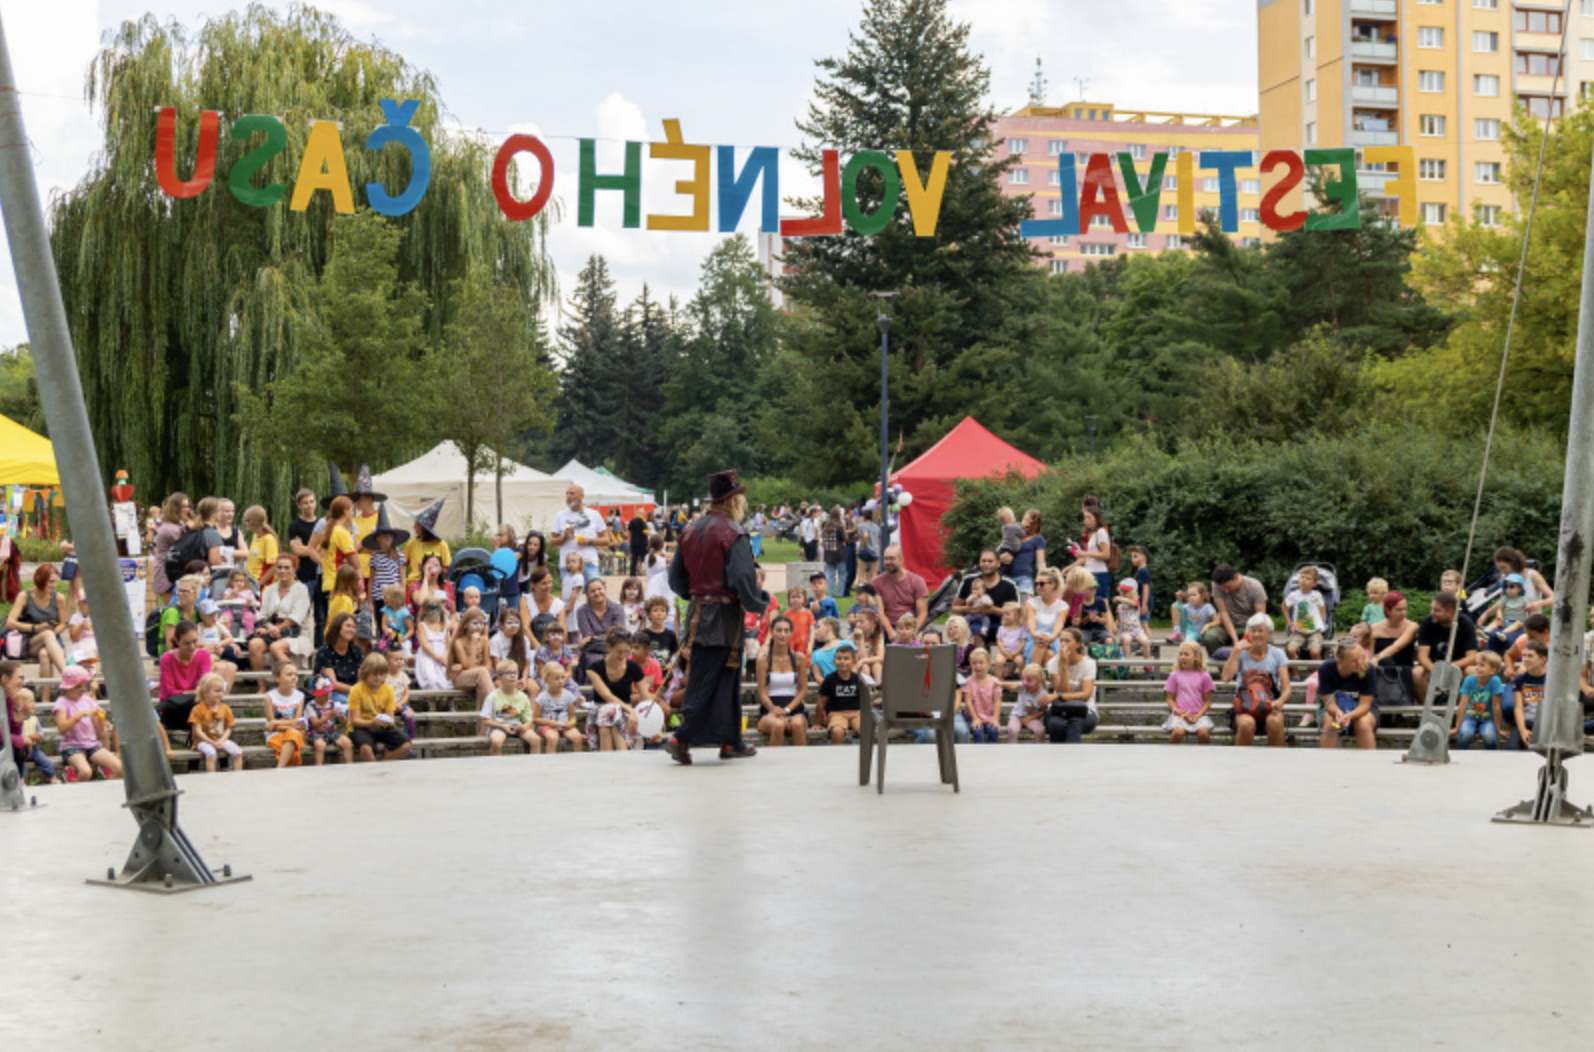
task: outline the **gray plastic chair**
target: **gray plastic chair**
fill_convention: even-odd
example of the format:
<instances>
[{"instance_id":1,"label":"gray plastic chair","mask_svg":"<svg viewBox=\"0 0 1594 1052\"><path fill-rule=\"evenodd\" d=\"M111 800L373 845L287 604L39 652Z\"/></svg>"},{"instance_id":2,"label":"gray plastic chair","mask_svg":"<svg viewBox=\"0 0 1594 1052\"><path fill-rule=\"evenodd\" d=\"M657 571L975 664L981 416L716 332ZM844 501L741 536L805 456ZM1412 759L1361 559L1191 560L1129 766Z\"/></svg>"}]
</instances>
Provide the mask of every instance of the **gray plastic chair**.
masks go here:
<instances>
[{"instance_id":1,"label":"gray plastic chair","mask_svg":"<svg viewBox=\"0 0 1594 1052\"><path fill-rule=\"evenodd\" d=\"M956 710L956 646L949 644L930 646L886 646L878 705L866 705L861 723L860 744L860 785L867 785L871 777L871 759L878 750L877 792L883 793L887 745L891 730L934 730L941 781L960 793L954 742L954 721Z\"/></svg>"}]
</instances>

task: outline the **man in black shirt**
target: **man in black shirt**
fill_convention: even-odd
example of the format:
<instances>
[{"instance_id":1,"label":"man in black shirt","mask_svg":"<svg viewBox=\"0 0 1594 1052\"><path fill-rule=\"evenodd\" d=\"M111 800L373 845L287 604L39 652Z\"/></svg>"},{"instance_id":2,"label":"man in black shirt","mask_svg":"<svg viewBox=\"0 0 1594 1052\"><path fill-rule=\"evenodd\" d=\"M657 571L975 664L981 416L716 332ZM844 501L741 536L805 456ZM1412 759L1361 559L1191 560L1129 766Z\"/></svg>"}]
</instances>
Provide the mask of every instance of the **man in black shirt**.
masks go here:
<instances>
[{"instance_id":1,"label":"man in black shirt","mask_svg":"<svg viewBox=\"0 0 1594 1052\"><path fill-rule=\"evenodd\" d=\"M1456 626L1454 656L1451 662L1465 676L1477 659L1478 644L1475 626L1468 616L1459 612L1456 595L1448 592L1440 592L1434 596L1430 614L1420 622L1416 638L1417 650L1417 665L1413 670L1413 680L1418 698L1425 699L1434 664L1445 661L1448 653L1451 627Z\"/></svg>"},{"instance_id":2,"label":"man in black shirt","mask_svg":"<svg viewBox=\"0 0 1594 1052\"><path fill-rule=\"evenodd\" d=\"M317 496L313 490L306 488L298 491L295 497L296 518L287 525L288 550L297 559L296 579L305 586L312 599L315 639L320 642L325 627L327 606L326 594L319 588L323 569L312 557L310 543L318 524L317 509Z\"/></svg>"},{"instance_id":3,"label":"man in black shirt","mask_svg":"<svg viewBox=\"0 0 1594 1052\"><path fill-rule=\"evenodd\" d=\"M992 645L1001 621L1000 613L1006 603L1019 601L1018 591L1013 582L1001 574L999 558L995 550L987 549L979 554L979 573L978 577L971 575L962 582L952 606L952 612L967 617L979 612L969 601L973 582L977 579L985 582L985 595L991 602L991 606L982 609L990 621L984 637L987 646Z\"/></svg>"},{"instance_id":4,"label":"man in black shirt","mask_svg":"<svg viewBox=\"0 0 1594 1052\"><path fill-rule=\"evenodd\" d=\"M1334 658L1325 661L1318 667L1318 718L1321 729L1320 746L1329 749L1337 748L1340 734L1347 728L1353 731L1359 749L1376 749L1376 731L1378 716L1374 702L1375 680L1363 648L1352 639L1347 638L1340 641Z\"/></svg>"},{"instance_id":5,"label":"man in black shirt","mask_svg":"<svg viewBox=\"0 0 1594 1052\"><path fill-rule=\"evenodd\" d=\"M834 656L836 671L826 676L820 685L817 712L818 724L827 728L832 745L844 744L847 732L860 733L863 707L870 697L868 685L853 671L855 663L855 650L850 646L836 649Z\"/></svg>"}]
</instances>

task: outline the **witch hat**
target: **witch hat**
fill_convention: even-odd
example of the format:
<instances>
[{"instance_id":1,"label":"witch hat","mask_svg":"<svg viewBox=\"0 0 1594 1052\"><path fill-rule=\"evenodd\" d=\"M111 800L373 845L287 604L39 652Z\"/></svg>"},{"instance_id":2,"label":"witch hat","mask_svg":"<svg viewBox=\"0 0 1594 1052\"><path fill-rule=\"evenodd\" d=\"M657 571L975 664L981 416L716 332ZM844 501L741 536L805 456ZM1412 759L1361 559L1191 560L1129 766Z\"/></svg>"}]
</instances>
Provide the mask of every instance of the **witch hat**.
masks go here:
<instances>
[{"instance_id":1,"label":"witch hat","mask_svg":"<svg viewBox=\"0 0 1594 1052\"><path fill-rule=\"evenodd\" d=\"M414 514L412 518L418 526L423 528L434 537L438 536L436 529L441 510L446 500L445 496L439 499L418 513Z\"/></svg>"},{"instance_id":2,"label":"witch hat","mask_svg":"<svg viewBox=\"0 0 1594 1052\"><path fill-rule=\"evenodd\" d=\"M373 491L373 480L368 464L362 463L358 472L356 486L351 496L355 498L366 496L377 502L384 502L388 499L386 495Z\"/></svg>"},{"instance_id":3,"label":"witch hat","mask_svg":"<svg viewBox=\"0 0 1594 1052\"><path fill-rule=\"evenodd\" d=\"M361 541L362 548L371 551L378 550L377 537L384 533L391 534L393 538L393 544L395 548L400 547L410 539L409 531L394 528L390 522L385 504L380 504L378 508L378 521L375 529Z\"/></svg>"},{"instance_id":4,"label":"witch hat","mask_svg":"<svg viewBox=\"0 0 1594 1052\"><path fill-rule=\"evenodd\" d=\"M328 494L322 498L321 507L323 511L328 510L332 501L339 496L348 496L347 490L336 465L329 462L330 481Z\"/></svg>"}]
</instances>

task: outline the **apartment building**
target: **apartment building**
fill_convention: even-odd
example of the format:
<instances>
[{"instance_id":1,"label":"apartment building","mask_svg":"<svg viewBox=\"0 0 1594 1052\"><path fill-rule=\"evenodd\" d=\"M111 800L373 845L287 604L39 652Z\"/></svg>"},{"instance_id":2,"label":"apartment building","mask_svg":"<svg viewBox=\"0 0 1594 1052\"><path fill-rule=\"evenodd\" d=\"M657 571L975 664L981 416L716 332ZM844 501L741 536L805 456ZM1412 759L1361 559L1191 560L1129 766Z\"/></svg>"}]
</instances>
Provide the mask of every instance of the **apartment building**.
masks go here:
<instances>
[{"instance_id":1,"label":"apartment building","mask_svg":"<svg viewBox=\"0 0 1594 1052\"><path fill-rule=\"evenodd\" d=\"M1127 198L1115 155L1129 152L1142 184L1148 174L1153 154L1229 150L1256 152L1259 148L1258 118L1120 109L1109 103L1078 102L1056 107L1029 105L997 120L994 157L1018 159L1004 177L1002 191L1010 196L1032 196L1036 219L1063 215L1058 155L1073 152L1081 172L1090 153L1112 153L1115 182L1133 233L1116 234L1105 216L1094 217L1091 227L1079 233L1030 239L1046 257L1042 264L1059 274L1130 251L1183 250L1176 199L1177 180L1170 162L1163 183L1164 193L1154 232L1139 232L1127 210ZM1263 234L1259 213L1261 190L1259 173L1253 169L1239 173L1239 240L1254 244ZM1218 179L1197 169L1194 200L1196 212L1219 210Z\"/></svg>"},{"instance_id":2,"label":"apartment building","mask_svg":"<svg viewBox=\"0 0 1594 1052\"><path fill-rule=\"evenodd\" d=\"M1423 223L1443 223L1459 212L1494 225L1513 202L1505 185L1502 137L1512 118L1514 99L1538 116L1559 115L1574 91L1586 94L1594 84L1594 0L1573 0L1568 17L1561 3L1513 3L1509 0L1258 0L1261 149L1351 146L1358 151L1358 183L1376 196L1380 178L1393 168L1360 163L1362 147L1405 144L1415 148L1418 215ZM1569 18L1566 69L1559 54L1565 16ZM1299 208L1302 191L1298 190L1282 204Z\"/></svg>"}]
</instances>

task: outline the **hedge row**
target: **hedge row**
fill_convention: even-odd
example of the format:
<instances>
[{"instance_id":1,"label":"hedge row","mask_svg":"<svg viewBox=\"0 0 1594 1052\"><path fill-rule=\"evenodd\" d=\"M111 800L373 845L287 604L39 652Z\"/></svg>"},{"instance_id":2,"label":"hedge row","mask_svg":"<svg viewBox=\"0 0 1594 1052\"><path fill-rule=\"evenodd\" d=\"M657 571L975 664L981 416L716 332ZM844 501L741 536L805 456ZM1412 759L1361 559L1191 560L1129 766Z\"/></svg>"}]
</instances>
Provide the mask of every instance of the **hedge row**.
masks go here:
<instances>
[{"instance_id":1,"label":"hedge row","mask_svg":"<svg viewBox=\"0 0 1594 1052\"><path fill-rule=\"evenodd\" d=\"M1086 493L1098 496L1117 543L1146 545L1160 609L1189 580L1208 580L1213 566L1227 562L1262 581L1275 602L1291 570L1303 561L1327 561L1337 567L1342 590L1362 589L1369 577L1384 577L1397 589L1433 591L1443 570L1461 568L1482 456L1483 438L1461 441L1427 432L1386 428L1344 437L1312 437L1290 444L1186 443L1173 454L1148 442L1126 442L1098 461L1071 457L1030 482L1017 477L959 483L956 503L943 520L949 551L960 566L997 539L995 512L1003 505L1041 510L1051 566L1067 564L1066 544L1080 533L1080 500ZM1501 433L1496 437L1468 579L1486 570L1492 550L1503 544L1521 548L1552 579L1563 480L1564 446L1546 433Z\"/></svg>"}]
</instances>

